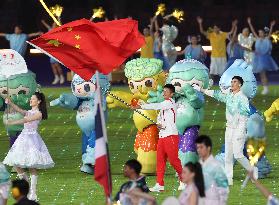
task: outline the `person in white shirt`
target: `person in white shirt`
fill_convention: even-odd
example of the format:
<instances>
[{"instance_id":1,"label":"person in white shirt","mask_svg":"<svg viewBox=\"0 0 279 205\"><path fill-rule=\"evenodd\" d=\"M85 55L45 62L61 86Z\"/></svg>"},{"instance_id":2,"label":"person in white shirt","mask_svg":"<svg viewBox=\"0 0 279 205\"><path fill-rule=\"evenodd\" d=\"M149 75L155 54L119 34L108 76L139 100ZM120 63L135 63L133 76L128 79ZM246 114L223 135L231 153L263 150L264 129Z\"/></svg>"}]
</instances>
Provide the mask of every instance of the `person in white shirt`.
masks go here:
<instances>
[{"instance_id":1,"label":"person in white shirt","mask_svg":"<svg viewBox=\"0 0 279 205\"><path fill-rule=\"evenodd\" d=\"M196 140L197 151L200 158L199 162L201 163L205 186L205 195L204 204L207 205L225 205L227 202L228 194L229 192L227 176L226 175L223 167L219 161L214 158L211 152L212 152L212 142L211 140L208 136L204 135L200 135Z\"/></svg>"},{"instance_id":2,"label":"person in white shirt","mask_svg":"<svg viewBox=\"0 0 279 205\"><path fill-rule=\"evenodd\" d=\"M233 168L234 158L248 171L254 170L255 178L258 178L258 171L257 167L252 167L249 161L243 154L243 150L246 139L246 135L247 123L250 112L249 101L247 97L242 93L241 88L244 82L241 76L234 76L231 81L231 87L227 93L223 93L222 91L218 90L206 90L198 87L194 85L195 89L226 104L226 119L227 119L225 135L225 170L229 181L229 185L233 185Z\"/></svg>"},{"instance_id":3,"label":"person in white shirt","mask_svg":"<svg viewBox=\"0 0 279 205\"><path fill-rule=\"evenodd\" d=\"M178 175L181 180L182 167L180 159L178 157L178 148L179 140L178 131L175 124L176 120L176 113L177 108L175 102L172 98L175 91L175 87L171 84L165 84L163 92L164 101L160 103L141 104L131 108L135 109L158 110L160 110L157 120L157 124L159 129L159 138L157 146L157 169L156 167L157 175L157 182L153 188L149 188L151 192L157 192L164 191L164 176L166 164L167 160L168 160L178 174ZM182 190L186 187L181 181L178 190Z\"/></svg>"}]
</instances>

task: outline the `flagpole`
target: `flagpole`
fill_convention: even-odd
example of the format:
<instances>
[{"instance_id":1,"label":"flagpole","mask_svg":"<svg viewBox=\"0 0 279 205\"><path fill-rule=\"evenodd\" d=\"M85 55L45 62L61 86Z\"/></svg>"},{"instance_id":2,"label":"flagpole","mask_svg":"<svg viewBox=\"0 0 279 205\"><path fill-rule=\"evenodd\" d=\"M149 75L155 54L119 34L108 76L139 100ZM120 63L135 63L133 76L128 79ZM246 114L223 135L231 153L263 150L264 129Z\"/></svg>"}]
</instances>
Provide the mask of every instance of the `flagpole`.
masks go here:
<instances>
[{"instance_id":1,"label":"flagpole","mask_svg":"<svg viewBox=\"0 0 279 205\"><path fill-rule=\"evenodd\" d=\"M107 168L108 180L109 192L109 196L108 200L106 197L106 202L109 201L109 204L111 204L112 200L112 180L111 176L110 161L110 156L109 152L108 141L106 129L105 124L106 126L105 119L102 106L101 89L99 81L99 72L97 71L96 70L97 88L97 92L99 104L98 106L100 106L101 123L102 125L103 135L105 138L106 144L107 160L108 170Z\"/></svg>"}]
</instances>

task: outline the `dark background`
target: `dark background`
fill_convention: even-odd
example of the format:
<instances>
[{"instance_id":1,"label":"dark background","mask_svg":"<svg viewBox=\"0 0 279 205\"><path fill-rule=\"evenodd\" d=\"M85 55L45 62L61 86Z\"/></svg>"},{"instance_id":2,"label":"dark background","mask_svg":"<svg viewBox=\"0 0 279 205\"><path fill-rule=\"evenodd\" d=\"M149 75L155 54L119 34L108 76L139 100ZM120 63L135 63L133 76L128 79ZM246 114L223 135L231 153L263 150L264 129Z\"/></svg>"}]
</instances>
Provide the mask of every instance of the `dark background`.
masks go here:
<instances>
[{"instance_id":1,"label":"dark background","mask_svg":"<svg viewBox=\"0 0 279 205\"><path fill-rule=\"evenodd\" d=\"M177 23L176 19L172 19L172 23L177 26L179 30L179 34L174 44L184 48L187 43L187 35L191 34L198 33L198 28L196 20L196 16L202 16L204 19L204 27L205 29L215 23L219 24L223 31L229 31L231 27L231 20L238 19L239 23L238 28L239 32L247 26L246 19L249 15L252 19L252 23L256 29L262 28L269 25L270 21L274 19L278 21L275 26L275 30L279 30L279 0L170 0L168 1L160 0L82 0L44 0L48 7L58 4L63 6L64 10L62 14L62 23L65 23L82 18L90 18L92 14L92 9L97 7L102 6L106 12L106 17L111 20L116 16L119 18L124 18L129 16L139 21L139 29L141 30L149 24L150 17L153 16L159 3L166 3L167 13L171 13L175 7L184 10L185 14L185 20L181 23ZM40 21L44 19L51 24L51 19L41 5L38 0L0 0L0 32L7 33L12 33L15 25L18 24L22 25L25 33L35 32L39 30L46 32ZM273 57L278 63L279 53L279 46L273 43ZM9 44L4 38L0 38L0 48L9 48ZM202 41L202 45L209 45L209 43L203 36ZM26 61L32 60L32 56L27 52ZM44 55L43 59L48 59Z\"/></svg>"}]
</instances>

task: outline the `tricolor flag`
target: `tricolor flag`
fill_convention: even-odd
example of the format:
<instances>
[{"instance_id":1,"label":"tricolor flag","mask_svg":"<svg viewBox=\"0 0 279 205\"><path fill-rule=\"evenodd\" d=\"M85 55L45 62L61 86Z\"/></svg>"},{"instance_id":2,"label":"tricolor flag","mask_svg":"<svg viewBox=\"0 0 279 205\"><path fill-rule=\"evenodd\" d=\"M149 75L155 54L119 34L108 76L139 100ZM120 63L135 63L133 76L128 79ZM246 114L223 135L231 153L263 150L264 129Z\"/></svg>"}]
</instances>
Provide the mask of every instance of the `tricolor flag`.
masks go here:
<instances>
[{"instance_id":1,"label":"tricolor flag","mask_svg":"<svg viewBox=\"0 0 279 205\"><path fill-rule=\"evenodd\" d=\"M95 179L99 184L103 186L104 190L105 193L108 198L111 198L112 188L112 184L110 167L107 137L106 127L104 113L102 108L101 97L101 93L99 83L99 76L97 72L97 91L96 89L97 112L95 120L96 134L95 158L95 170L94 175Z\"/></svg>"}]
</instances>

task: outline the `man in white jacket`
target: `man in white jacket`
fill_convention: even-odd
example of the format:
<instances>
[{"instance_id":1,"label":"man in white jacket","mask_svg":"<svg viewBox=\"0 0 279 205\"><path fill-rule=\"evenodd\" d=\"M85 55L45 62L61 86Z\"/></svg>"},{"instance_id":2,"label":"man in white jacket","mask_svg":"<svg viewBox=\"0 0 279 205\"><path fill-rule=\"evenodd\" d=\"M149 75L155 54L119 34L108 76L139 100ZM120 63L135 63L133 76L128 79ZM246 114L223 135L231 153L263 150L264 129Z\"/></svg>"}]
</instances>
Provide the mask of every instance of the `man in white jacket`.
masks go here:
<instances>
[{"instance_id":1,"label":"man in white jacket","mask_svg":"<svg viewBox=\"0 0 279 205\"><path fill-rule=\"evenodd\" d=\"M211 140L208 136L204 135L200 135L196 140L197 151L200 158L199 162L202 166L203 176L204 176L205 190L205 199L204 204L207 205L224 205L228 202L227 201L229 190L228 185L228 181L223 167L218 160L215 159L211 153L212 149L212 142Z\"/></svg>"},{"instance_id":2,"label":"man in white jacket","mask_svg":"<svg viewBox=\"0 0 279 205\"><path fill-rule=\"evenodd\" d=\"M182 168L180 160L178 157L178 148L179 140L178 131L175 124L176 120L176 112L177 108L175 102L172 97L175 92L175 87L171 84L165 84L163 92L164 102L158 103L142 104L131 108L135 109L158 110L160 110L157 120L157 124L159 129L159 138L157 146L157 169L156 167L157 175L157 182L154 187L150 188L150 192L157 192L164 191L164 176L166 164L167 160L168 160L178 174L180 179L181 179ZM183 183L180 183L178 190L182 190L185 188Z\"/></svg>"},{"instance_id":3,"label":"man in white jacket","mask_svg":"<svg viewBox=\"0 0 279 205\"><path fill-rule=\"evenodd\" d=\"M246 133L248 117L250 112L249 102L247 97L242 93L241 88L244 82L240 76L234 76L231 81L231 87L228 93L224 93L219 90L208 90L202 89L194 85L193 87L197 90L226 104L226 120L227 118L225 137L225 169L228 179L229 185L233 185L233 168L234 158L248 171L253 171L254 169L255 178L258 178L258 169L252 167L249 161L243 154L243 150L246 139Z\"/></svg>"}]
</instances>

